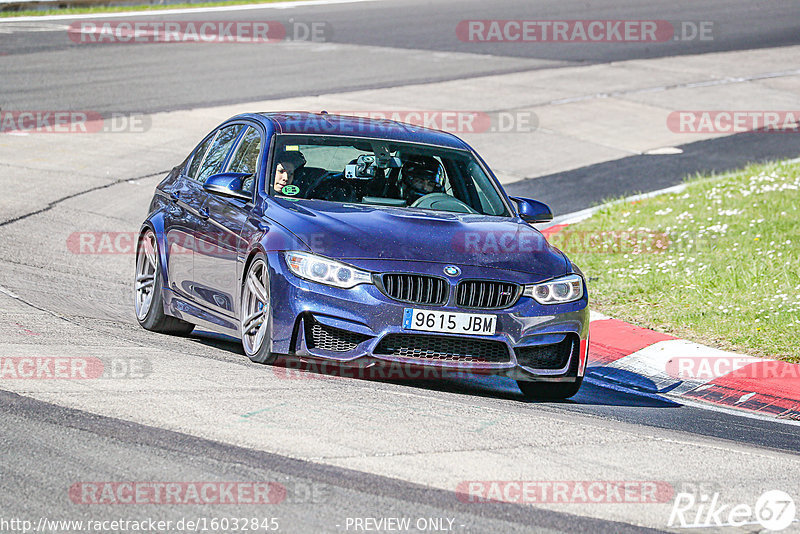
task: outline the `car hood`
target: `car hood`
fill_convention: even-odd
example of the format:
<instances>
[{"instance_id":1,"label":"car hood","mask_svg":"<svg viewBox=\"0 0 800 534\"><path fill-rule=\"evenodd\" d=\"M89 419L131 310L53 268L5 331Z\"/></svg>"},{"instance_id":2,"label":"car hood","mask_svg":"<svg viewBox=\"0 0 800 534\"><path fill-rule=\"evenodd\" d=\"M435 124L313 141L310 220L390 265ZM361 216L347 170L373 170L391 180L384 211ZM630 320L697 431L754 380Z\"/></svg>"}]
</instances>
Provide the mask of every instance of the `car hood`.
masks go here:
<instances>
[{"instance_id":1,"label":"car hood","mask_svg":"<svg viewBox=\"0 0 800 534\"><path fill-rule=\"evenodd\" d=\"M567 267L565 258L557 249L549 245L540 232L516 218L439 212L406 208L390 208L309 200L289 201L278 199L271 204L265 215L295 234L314 252L328 257L345 260L396 260L429 262L502 269L535 274L544 277L566 274Z\"/></svg>"}]
</instances>

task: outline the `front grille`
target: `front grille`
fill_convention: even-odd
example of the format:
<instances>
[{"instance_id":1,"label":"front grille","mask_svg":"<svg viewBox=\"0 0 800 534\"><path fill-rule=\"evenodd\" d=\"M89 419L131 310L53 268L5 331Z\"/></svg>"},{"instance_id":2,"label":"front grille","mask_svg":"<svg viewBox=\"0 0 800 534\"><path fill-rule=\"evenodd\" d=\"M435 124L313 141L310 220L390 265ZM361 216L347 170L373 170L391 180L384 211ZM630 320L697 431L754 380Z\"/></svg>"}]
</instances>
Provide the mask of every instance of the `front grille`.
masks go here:
<instances>
[{"instance_id":1,"label":"front grille","mask_svg":"<svg viewBox=\"0 0 800 534\"><path fill-rule=\"evenodd\" d=\"M464 308L495 309L505 308L514 304L518 299L521 287L519 285L511 283L485 280L463 280L458 285L456 292L456 306Z\"/></svg>"},{"instance_id":2,"label":"front grille","mask_svg":"<svg viewBox=\"0 0 800 534\"><path fill-rule=\"evenodd\" d=\"M487 363L504 363L510 361L508 349L504 343L498 341L445 336L408 334L390 334L383 338L374 352L375 354L403 358L426 360Z\"/></svg>"},{"instance_id":3,"label":"front grille","mask_svg":"<svg viewBox=\"0 0 800 534\"><path fill-rule=\"evenodd\" d=\"M335 352L346 352L354 349L362 342L370 338L369 336L353 332L324 325L316 321L306 321L306 342L309 349L318 349Z\"/></svg>"},{"instance_id":4,"label":"front grille","mask_svg":"<svg viewBox=\"0 0 800 534\"><path fill-rule=\"evenodd\" d=\"M575 350L577 346L577 342L573 336L568 336L563 340L556 344L539 345L526 347L515 348L518 363L523 366L535 369L561 369L566 365L568 360Z\"/></svg>"},{"instance_id":5,"label":"front grille","mask_svg":"<svg viewBox=\"0 0 800 534\"><path fill-rule=\"evenodd\" d=\"M400 273L388 273L381 276L383 292L388 296L399 301L427 305L443 305L447 302L449 285L445 279L432 276Z\"/></svg>"}]
</instances>

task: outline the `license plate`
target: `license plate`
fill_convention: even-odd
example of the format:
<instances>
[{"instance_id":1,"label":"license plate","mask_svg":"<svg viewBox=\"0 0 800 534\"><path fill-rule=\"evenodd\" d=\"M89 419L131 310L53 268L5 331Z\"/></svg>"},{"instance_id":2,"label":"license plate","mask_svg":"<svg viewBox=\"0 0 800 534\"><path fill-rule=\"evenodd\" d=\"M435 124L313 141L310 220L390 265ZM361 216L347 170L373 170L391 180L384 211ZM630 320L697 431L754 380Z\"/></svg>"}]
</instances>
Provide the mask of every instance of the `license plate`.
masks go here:
<instances>
[{"instance_id":1,"label":"license plate","mask_svg":"<svg viewBox=\"0 0 800 534\"><path fill-rule=\"evenodd\" d=\"M450 312L423 310L405 308L404 312L403 329L433 332L453 333L475 335L494 335L496 328L496 315L458 313Z\"/></svg>"}]
</instances>

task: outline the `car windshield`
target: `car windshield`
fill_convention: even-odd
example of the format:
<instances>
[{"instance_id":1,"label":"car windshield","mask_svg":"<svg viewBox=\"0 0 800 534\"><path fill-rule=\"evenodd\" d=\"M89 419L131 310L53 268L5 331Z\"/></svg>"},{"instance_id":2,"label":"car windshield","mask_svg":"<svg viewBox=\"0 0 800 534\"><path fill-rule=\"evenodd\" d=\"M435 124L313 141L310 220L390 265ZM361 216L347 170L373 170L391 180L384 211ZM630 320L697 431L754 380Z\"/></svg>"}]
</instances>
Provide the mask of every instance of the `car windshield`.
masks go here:
<instances>
[{"instance_id":1,"label":"car windshield","mask_svg":"<svg viewBox=\"0 0 800 534\"><path fill-rule=\"evenodd\" d=\"M277 137L270 184L272 194L284 198L321 200L335 202L501 216L507 216L508 212L495 185L470 152L433 146L374 139L315 136L294 136L282 135Z\"/></svg>"}]
</instances>

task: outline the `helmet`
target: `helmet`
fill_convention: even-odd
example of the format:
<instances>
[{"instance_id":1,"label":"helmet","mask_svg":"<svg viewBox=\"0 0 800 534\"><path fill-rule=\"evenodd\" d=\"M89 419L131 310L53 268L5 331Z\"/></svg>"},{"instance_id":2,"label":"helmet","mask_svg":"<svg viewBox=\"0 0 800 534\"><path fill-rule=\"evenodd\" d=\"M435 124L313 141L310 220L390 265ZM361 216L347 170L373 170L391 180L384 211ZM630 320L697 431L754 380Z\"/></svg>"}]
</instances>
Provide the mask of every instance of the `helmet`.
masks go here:
<instances>
[{"instance_id":1,"label":"helmet","mask_svg":"<svg viewBox=\"0 0 800 534\"><path fill-rule=\"evenodd\" d=\"M432 157L428 156L412 156L404 162L402 169L402 181L404 185L408 201L412 203L423 196L431 193L443 191L442 176L440 165L438 161Z\"/></svg>"}]
</instances>

